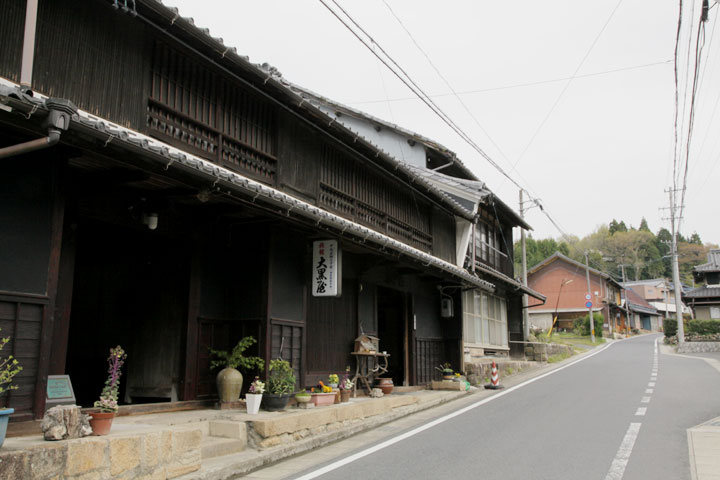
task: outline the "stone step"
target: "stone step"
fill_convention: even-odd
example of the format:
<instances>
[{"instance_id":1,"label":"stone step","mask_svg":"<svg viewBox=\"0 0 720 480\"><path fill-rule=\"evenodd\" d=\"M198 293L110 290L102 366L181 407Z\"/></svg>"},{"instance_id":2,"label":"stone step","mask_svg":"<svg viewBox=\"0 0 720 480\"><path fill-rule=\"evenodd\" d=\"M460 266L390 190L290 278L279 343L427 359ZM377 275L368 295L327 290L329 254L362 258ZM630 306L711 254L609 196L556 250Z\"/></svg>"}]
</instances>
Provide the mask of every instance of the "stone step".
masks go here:
<instances>
[{"instance_id":1,"label":"stone step","mask_svg":"<svg viewBox=\"0 0 720 480\"><path fill-rule=\"evenodd\" d=\"M239 453L244 451L247 446L247 440L208 436L209 437L204 437L201 443L201 454L203 460Z\"/></svg>"}]
</instances>

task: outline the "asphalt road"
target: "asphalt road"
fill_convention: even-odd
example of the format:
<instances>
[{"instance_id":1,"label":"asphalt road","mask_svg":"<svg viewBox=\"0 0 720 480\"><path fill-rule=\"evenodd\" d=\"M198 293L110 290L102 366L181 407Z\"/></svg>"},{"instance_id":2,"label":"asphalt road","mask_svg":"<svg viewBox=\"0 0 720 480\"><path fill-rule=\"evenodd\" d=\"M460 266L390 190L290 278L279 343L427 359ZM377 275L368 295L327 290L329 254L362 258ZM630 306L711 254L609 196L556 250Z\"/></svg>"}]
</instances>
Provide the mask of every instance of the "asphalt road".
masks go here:
<instances>
[{"instance_id":1,"label":"asphalt road","mask_svg":"<svg viewBox=\"0 0 720 480\"><path fill-rule=\"evenodd\" d=\"M335 445L337 457L296 473L286 478L337 478L366 480L370 478L423 479L446 478L592 480L690 479L686 429L720 415L720 373L701 359L655 353L655 339L661 337L652 335L616 342L578 362L527 383L522 383L478 402L471 399L435 413L438 419L425 415L405 424L401 430L388 428L388 436L347 452ZM284 462L286 473L294 460ZM368 447L377 450L366 454Z\"/></svg>"}]
</instances>

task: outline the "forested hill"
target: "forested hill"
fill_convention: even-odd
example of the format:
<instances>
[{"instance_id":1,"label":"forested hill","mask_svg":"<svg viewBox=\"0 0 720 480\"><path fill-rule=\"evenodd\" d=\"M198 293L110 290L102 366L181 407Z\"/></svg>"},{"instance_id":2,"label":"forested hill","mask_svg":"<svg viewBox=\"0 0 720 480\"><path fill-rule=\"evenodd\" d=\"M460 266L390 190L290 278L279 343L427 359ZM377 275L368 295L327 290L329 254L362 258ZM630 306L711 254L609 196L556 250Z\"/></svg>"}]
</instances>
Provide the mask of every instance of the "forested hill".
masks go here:
<instances>
[{"instance_id":1,"label":"forested hill","mask_svg":"<svg viewBox=\"0 0 720 480\"><path fill-rule=\"evenodd\" d=\"M622 271L624 267L626 281L648 279L661 277L672 278L671 257L671 234L666 228L661 228L653 234L644 218L638 228L628 227L624 221L617 222L614 218L608 225L604 225L582 239L575 237L560 240L550 239L535 240L530 236L526 239L527 264L529 269L557 251L574 259L584 263L584 251L589 251L590 267L606 272L619 281L623 281ZM709 243L704 244L697 233L693 233L690 237L686 238L680 235L678 244L680 277L683 283L693 286L692 267L707 262L707 251L718 246ZM521 254L520 241L514 244L514 255L516 276L520 276Z\"/></svg>"}]
</instances>

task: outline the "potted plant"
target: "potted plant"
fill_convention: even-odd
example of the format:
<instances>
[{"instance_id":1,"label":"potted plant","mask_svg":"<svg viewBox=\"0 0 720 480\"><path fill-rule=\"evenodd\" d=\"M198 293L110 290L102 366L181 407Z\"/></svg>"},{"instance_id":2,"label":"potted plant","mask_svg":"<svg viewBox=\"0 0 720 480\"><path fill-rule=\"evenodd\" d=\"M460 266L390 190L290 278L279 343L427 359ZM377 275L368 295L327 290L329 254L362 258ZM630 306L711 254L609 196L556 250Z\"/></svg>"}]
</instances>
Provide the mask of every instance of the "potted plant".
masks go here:
<instances>
[{"instance_id":1,"label":"potted plant","mask_svg":"<svg viewBox=\"0 0 720 480\"><path fill-rule=\"evenodd\" d=\"M441 372L444 380L453 380L454 376L454 372L450 363L446 362L435 368Z\"/></svg>"},{"instance_id":2,"label":"potted plant","mask_svg":"<svg viewBox=\"0 0 720 480\"><path fill-rule=\"evenodd\" d=\"M330 374L328 377L328 386L329 386L333 389L337 389L338 387L339 382L339 378L337 374Z\"/></svg>"},{"instance_id":3,"label":"potted plant","mask_svg":"<svg viewBox=\"0 0 720 480\"><path fill-rule=\"evenodd\" d=\"M211 361L211 369L223 367L218 374L216 378L217 387L220 401L224 403L238 401L242 389L243 377L239 370L238 372L238 367L245 370L260 369L264 368L264 360L255 356L245 356L244 352L257 341L252 336L248 336L241 339L231 351L210 349L210 354L217 358Z\"/></svg>"},{"instance_id":4,"label":"potted plant","mask_svg":"<svg viewBox=\"0 0 720 480\"><path fill-rule=\"evenodd\" d=\"M11 355L6 358L0 360L0 396L2 396L6 391L19 389L12 384L13 377L19 373L22 369L17 360ZM14 412L14 408L4 408L0 407L0 448L3 445L6 434L9 417ZM0 352L9 341L10 337L0 338Z\"/></svg>"},{"instance_id":5,"label":"potted plant","mask_svg":"<svg viewBox=\"0 0 720 480\"><path fill-rule=\"evenodd\" d=\"M317 386L312 388L312 400L315 406L319 406L330 405L334 403L336 394L330 386L326 385L321 381L320 381Z\"/></svg>"},{"instance_id":6,"label":"potted plant","mask_svg":"<svg viewBox=\"0 0 720 480\"><path fill-rule=\"evenodd\" d=\"M350 396L354 387L354 383L350 380L349 375L350 368L348 366L339 385L341 397L341 403L349 402Z\"/></svg>"},{"instance_id":7,"label":"potted plant","mask_svg":"<svg viewBox=\"0 0 720 480\"><path fill-rule=\"evenodd\" d=\"M295 393L295 399L298 403L299 404L305 404L310 402L312 398L311 394L304 390L299 392Z\"/></svg>"},{"instance_id":8,"label":"potted plant","mask_svg":"<svg viewBox=\"0 0 720 480\"><path fill-rule=\"evenodd\" d=\"M245 397L246 401L246 406L248 414L257 414L261 403L263 394L265 389L265 384L256 376L254 380L250 385L249 390Z\"/></svg>"},{"instance_id":9,"label":"potted plant","mask_svg":"<svg viewBox=\"0 0 720 480\"><path fill-rule=\"evenodd\" d=\"M293 369L288 361L280 359L275 359L270 361L267 383L267 392L263 404L264 409L270 411L280 411L285 409L290 398L295 390L295 385L296 381Z\"/></svg>"},{"instance_id":10,"label":"potted plant","mask_svg":"<svg viewBox=\"0 0 720 480\"><path fill-rule=\"evenodd\" d=\"M108 359L108 377L98 401L94 402L94 407L100 411L91 413L90 424L93 430L93 435L104 435L108 434L111 428L113 419L118 410L118 395L121 372L121 368L127 356L125 352L120 345L110 349L110 353Z\"/></svg>"}]
</instances>

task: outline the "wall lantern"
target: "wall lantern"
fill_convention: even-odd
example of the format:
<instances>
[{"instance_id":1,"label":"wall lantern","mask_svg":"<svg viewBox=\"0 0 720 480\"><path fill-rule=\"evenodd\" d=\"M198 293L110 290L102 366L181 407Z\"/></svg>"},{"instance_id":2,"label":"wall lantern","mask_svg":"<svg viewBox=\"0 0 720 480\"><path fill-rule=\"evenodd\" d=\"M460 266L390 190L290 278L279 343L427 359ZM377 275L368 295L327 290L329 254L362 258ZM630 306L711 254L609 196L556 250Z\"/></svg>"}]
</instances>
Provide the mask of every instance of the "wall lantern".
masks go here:
<instances>
[{"instance_id":1,"label":"wall lantern","mask_svg":"<svg viewBox=\"0 0 720 480\"><path fill-rule=\"evenodd\" d=\"M158 225L158 213L142 213L142 223L147 226L151 230L155 230Z\"/></svg>"}]
</instances>

